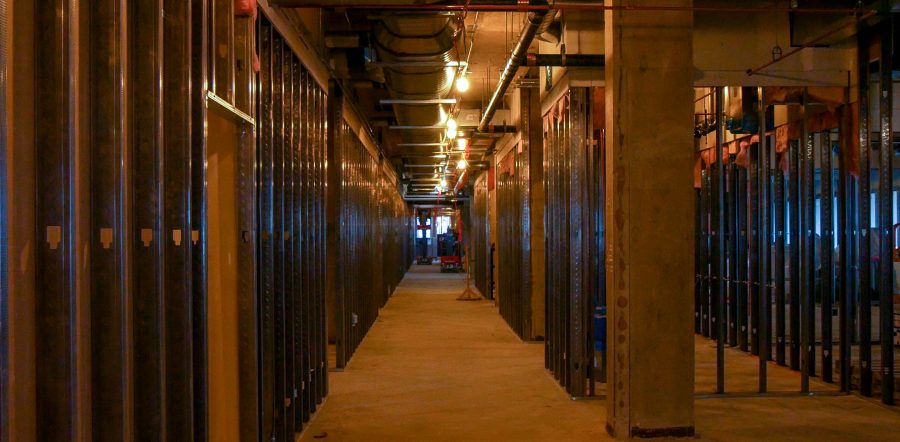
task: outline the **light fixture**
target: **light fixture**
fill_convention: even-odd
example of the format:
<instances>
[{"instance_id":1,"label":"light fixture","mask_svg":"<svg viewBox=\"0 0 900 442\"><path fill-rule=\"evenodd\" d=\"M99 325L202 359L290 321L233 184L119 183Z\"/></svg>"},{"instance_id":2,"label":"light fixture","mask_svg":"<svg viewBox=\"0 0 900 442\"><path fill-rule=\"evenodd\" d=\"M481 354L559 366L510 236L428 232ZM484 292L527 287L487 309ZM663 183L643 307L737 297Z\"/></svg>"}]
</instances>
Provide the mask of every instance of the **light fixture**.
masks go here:
<instances>
[{"instance_id":1,"label":"light fixture","mask_svg":"<svg viewBox=\"0 0 900 442\"><path fill-rule=\"evenodd\" d=\"M447 186L447 181L446 179L442 179L440 182L440 187L442 188L446 188Z\"/></svg>"},{"instance_id":2,"label":"light fixture","mask_svg":"<svg viewBox=\"0 0 900 442\"><path fill-rule=\"evenodd\" d=\"M449 118L448 118L446 122L446 126L448 130L448 134L450 132L456 132L458 128L458 124L457 124L456 120L451 117Z\"/></svg>"},{"instance_id":3,"label":"light fixture","mask_svg":"<svg viewBox=\"0 0 900 442\"><path fill-rule=\"evenodd\" d=\"M458 92L465 92L469 89L470 85L470 83L465 74L462 74L456 81L456 88Z\"/></svg>"},{"instance_id":4,"label":"light fixture","mask_svg":"<svg viewBox=\"0 0 900 442\"><path fill-rule=\"evenodd\" d=\"M448 128L447 132L446 134L448 139L454 139L456 138L458 134L457 130Z\"/></svg>"},{"instance_id":5,"label":"light fixture","mask_svg":"<svg viewBox=\"0 0 900 442\"><path fill-rule=\"evenodd\" d=\"M468 142L468 140L464 138L459 138L455 141L457 141L457 149L460 150L465 150Z\"/></svg>"},{"instance_id":6,"label":"light fixture","mask_svg":"<svg viewBox=\"0 0 900 442\"><path fill-rule=\"evenodd\" d=\"M457 168L460 169L465 169L467 166L467 161L464 159L460 159L457 164Z\"/></svg>"}]
</instances>

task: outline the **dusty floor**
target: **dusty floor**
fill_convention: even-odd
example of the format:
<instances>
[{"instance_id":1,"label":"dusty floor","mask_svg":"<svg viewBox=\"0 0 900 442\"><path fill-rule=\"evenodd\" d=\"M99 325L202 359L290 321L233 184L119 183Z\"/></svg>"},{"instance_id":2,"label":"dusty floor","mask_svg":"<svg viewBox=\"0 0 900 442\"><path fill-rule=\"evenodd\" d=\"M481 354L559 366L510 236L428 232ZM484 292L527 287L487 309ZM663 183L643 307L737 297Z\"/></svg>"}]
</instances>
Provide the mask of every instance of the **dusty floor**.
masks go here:
<instances>
[{"instance_id":1,"label":"dusty floor","mask_svg":"<svg viewBox=\"0 0 900 442\"><path fill-rule=\"evenodd\" d=\"M426 272L437 267L426 266L410 272L381 313L376 323L344 371L330 373L330 392L325 405L302 435L305 441L327 433L327 440L348 441L389 441L412 440L439 441L505 440L529 441L558 440L597 440L605 437L603 401L571 401L543 369L543 345L522 343L502 320L491 301L455 301L464 285L460 275Z\"/></svg>"},{"instance_id":2,"label":"dusty floor","mask_svg":"<svg viewBox=\"0 0 900 442\"><path fill-rule=\"evenodd\" d=\"M571 401L543 368L543 345L522 343L502 320L491 301L459 302L454 299L463 289L463 279L458 275L435 273L437 266L414 267L385 308L344 372L330 372L330 394L324 406L303 433L302 440L365 441L606 441L604 400ZM900 407L886 408L874 401L855 396L706 398L703 394L714 388L714 349L708 340L696 340L697 379L696 428L702 440L851 440L900 441ZM756 384L756 359L736 351L728 353L728 390L752 392ZM799 377L788 369L770 369L769 380L774 390L787 391L799 389ZM830 391L835 387L814 382L814 391Z\"/></svg>"},{"instance_id":3,"label":"dusty floor","mask_svg":"<svg viewBox=\"0 0 900 442\"><path fill-rule=\"evenodd\" d=\"M849 395L839 394L839 385L822 382L818 377L810 377L810 390L815 394L811 397L800 395L800 374L771 361L767 366L768 389L772 394L767 397L753 397L758 389L759 359L736 349L726 348L726 391L732 395L747 397L723 397L712 394L716 389L715 367L715 342L701 337L695 337L695 390L698 394L695 404L696 428L702 439L728 441L784 440L789 441L900 441L900 407L885 407L875 398L863 398L855 394Z\"/></svg>"}]
</instances>

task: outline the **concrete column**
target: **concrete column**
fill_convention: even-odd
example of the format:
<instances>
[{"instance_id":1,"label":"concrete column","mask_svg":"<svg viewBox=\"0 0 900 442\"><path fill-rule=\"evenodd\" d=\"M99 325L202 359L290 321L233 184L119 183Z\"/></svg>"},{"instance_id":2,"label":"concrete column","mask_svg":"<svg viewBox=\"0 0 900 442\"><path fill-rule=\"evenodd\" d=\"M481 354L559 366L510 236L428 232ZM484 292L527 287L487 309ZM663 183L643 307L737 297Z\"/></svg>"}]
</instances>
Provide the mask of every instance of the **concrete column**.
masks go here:
<instances>
[{"instance_id":1,"label":"concrete column","mask_svg":"<svg viewBox=\"0 0 900 442\"><path fill-rule=\"evenodd\" d=\"M608 10L605 17L607 162L607 280L610 356L608 360L608 430L615 438L693 435L693 246L694 195L692 185L693 144L692 135L692 11ZM627 5L635 7L659 5L659 0L628 0ZM666 6L692 6L692 0L671 0ZM609 4L622 5L622 0L614 0Z\"/></svg>"}]
</instances>

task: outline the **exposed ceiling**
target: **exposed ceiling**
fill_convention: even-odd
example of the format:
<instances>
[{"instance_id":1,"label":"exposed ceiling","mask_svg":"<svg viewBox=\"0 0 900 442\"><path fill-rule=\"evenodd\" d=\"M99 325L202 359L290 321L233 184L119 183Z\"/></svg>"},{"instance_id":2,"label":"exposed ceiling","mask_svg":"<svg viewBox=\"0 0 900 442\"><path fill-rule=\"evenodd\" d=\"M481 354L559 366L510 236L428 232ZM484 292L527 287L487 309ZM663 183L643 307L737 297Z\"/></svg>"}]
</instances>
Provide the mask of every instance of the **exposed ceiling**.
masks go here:
<instances>
[{"instance_id":1,"label":"exposed ceiling","mask_svg":"<svg viewBox=\"0 0 900 442\"><path fill-rule=\"evenodd\" d=\"M389 159L401 176L409 196L436 196L436 186L445 180L447 191L452 191L462 172L456 165L466 154L454 140L448 140L444 128L447 113L456 116L468 144L468 169L475 174L487 167L485 155L497 140L497 136L470 137L473 130L462 121L462 114L474 114L475 124L495 88L510 51L525 20L525 12L392 12L352 9L325 9L323 15L325 41L334 71L341 77L363 114L375 131ZM453 79L464 72L469 80L470 89L463 93L452 87ZM438 126L430 129L412 129L419 126Z\"/></svg>"}]
</instances>

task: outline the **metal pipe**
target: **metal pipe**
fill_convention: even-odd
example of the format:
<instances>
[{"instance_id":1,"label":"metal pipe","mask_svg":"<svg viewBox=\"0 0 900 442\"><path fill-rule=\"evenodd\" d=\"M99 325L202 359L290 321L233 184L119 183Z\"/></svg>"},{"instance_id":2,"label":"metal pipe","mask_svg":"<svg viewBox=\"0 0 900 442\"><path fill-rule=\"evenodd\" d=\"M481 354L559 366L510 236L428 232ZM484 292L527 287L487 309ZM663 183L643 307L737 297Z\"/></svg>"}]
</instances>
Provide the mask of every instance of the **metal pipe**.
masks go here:
<instances>
[{"instance_id":1,"label":"metal pipe","mask_svg":"<svg viewBox=\"0 0 900 442\"><path fill-rule=\"evenodd\" d=\"M477 129L471 132L471 136L478 137L488 136L492 134L514 133L518 133L518 127L511 125L489 125L482 129ZM464 129L463 129L464 134L469 133Z\"/></svg>"},{"instance_id":2,"label":"metal pipe","mask_svg":"<svg viewBox=\"0 0 900 442\"><path fill-rule=\"evenodd\" d=\"M533 12L529 15L527 24L520 35L519 39L508 59L505 68L501 74L497 86L478 126L478 131L484 132L488 126L497 108L501 103L504 95L506 91L523 61L541 23L548 12L547 10Z\"/></svg>"},{"instance_id":3,"label":"metal pipe","mask_svg":"<svg viewBox=\"0 0 900 442\"><path fill-rule=\"evenodd\" d=\"M465 186L468 176L468 170L464 170L460 175L454 187L454 194L458 194L462 187Z\"/></svg>"},{"instance_id":4,"label":"metal pipe","mask_svg":"<svg viewBox=\"0 0 900 442\"><path fill-rule=\"evenodd\" d=\"M605 66L605 56L602 54L540 54L530 53L526 55L525 66L557 66L561 67L565 66L572 67L584 66L597 67L601 67Z\"/></svg>"}]
</instances>

